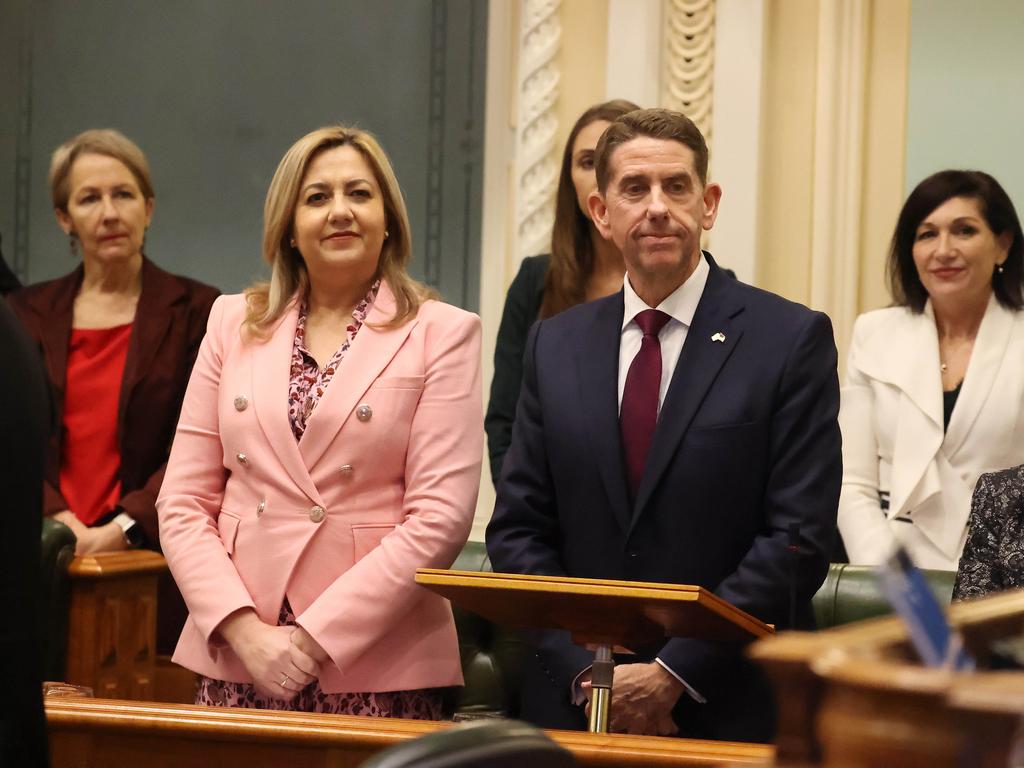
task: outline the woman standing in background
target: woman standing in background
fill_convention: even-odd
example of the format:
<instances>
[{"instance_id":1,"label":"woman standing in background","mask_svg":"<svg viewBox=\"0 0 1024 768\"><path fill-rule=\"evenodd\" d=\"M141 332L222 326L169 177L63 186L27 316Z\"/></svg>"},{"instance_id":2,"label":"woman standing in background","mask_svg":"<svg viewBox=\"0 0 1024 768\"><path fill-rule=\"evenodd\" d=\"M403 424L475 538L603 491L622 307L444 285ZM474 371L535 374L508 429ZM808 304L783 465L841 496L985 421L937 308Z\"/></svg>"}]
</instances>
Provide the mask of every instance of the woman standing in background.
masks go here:
<instances>
[{"instance_id":1,"label":"woman standing in background","mask_svg":"<svg viewBox=\"0 0 1024 768\"><path fill-rule=\"evenodd\" d=\"M217 289L162 270L144 255L145 235L153 216L155 195L147 159L137 145L115 130L89 130L65 142L52 154L49 181L56 218L82 263L67 276L19 289L8 300L33 339L42 347L56 408L58 430L51 440L43 492L43 512L70 527L77 537L77 554L145 547L160 551L156 503L180 406ZM158 652L169 653L185 619L184 605L168 575L161 579L158 597Z\"/></svg>"},{"instance_id":2,"label":"woman standing in background","mask_svg":"<svg viewBox=\"0 0 1024 768\"><path fill-rule=\"evenodd\" d=\"M883 562L897 543L905 547L919 567L955 571L964 545L973 489L981 474L1024 463L1024 234L1010 198L995 179L983 172L946 170L926 178L912 191L899 215L887 266L895 306L866 313L856 320L841 402L844 472L838 523L851 563L876 564Z\"/></svg>"},{"instance_id":3,"label":"woman standing in background","mask_svg":"<svg viewBox=\"0 0 1024 768\"><path fill-rule=\"evenodd\" d=\"M572 306L611 294L621 289L625 270L621 254L613 243L602 238L589 218L587 198L597 185L594 169L594 150L601 135L610 122L640 107L626 100L613 100L590 107L578 119L570 131L563 153L557 192L551 254L526 257L509 289L496 342L493 377L485 422L492 479L497 484L504 456L508 449L523 375L522 361L529 329L537 319L550 317Z\"/></svg>"}]
</instances>

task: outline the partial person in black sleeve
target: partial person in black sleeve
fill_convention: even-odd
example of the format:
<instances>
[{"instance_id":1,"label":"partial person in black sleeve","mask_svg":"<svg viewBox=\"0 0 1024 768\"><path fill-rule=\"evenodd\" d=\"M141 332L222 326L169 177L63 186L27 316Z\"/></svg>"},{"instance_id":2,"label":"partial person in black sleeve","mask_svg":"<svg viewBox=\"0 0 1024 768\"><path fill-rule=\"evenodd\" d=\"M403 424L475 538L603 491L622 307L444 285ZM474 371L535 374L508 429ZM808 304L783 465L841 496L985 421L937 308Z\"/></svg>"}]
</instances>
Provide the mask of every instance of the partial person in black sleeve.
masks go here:
<instances>
[{"instance_id":1,"label":"partial person in black sleeve","mask_svg":"<svg viewBox=\"0 0 1024 768\"><path fill-rule=\"evenodd\" d=\"M41 516L43 474L50 413L46 380L41 360L5 300L0 297L0 402L5 404L0 410L0 480L6 511L4 533L0 538L0 600L9 618L0 624L0 676L5 689L0 699L0 765L33 768L48 766L45 724L41 698L41 641L37 610L39 599Z\"/></svg>"}]
</instances>

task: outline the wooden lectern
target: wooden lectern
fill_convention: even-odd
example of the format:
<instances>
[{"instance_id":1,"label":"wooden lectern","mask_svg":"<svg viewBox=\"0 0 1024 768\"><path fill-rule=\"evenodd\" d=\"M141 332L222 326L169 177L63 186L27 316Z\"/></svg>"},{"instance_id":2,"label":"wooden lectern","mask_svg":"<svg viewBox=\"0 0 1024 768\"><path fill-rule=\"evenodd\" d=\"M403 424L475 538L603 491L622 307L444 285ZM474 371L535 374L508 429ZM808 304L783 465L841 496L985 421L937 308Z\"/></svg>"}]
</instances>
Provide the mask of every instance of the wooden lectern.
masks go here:
<instances>
[{"instance_id":1,"label":"wooden lectern","mask_svg":"<svg viewBox=\"0 0 1024 768\"><path fill-rule=\"evenodd\" d=\"M521 629L557 629L569 631L575 643L596 649L592 676L593 693L589 726L591 732L606 733L613 670L612 649L616 646L632 647L652 644L671 637L686 637L719 641L745 641L774 633L772 628L699 586L478 572L419 569L416 576L417 583L445 597L462 608L502 626Z\"/></svg>"}]
</instances>

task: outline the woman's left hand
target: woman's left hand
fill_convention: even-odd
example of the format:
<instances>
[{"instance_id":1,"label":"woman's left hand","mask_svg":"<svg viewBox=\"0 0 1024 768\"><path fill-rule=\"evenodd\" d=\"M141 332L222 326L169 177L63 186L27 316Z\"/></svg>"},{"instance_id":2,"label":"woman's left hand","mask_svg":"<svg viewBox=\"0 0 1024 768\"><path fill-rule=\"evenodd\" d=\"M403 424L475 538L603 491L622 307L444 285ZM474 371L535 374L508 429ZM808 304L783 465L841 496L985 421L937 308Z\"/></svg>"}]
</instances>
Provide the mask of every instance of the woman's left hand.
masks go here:
<instances>
[{"instance_id":1,"label":"woman's left hand","mask_svg":"<svg viewBox=\"0 0 1024 768\"><path fill-rule=\"evenodd\" d=\"M55 520L68 526L76 536L76 557L100 552L119 551L126 549L123 532L119 525L112 522L95 528L91 528L82 523L71 511L66 510L53 515Z\"/></svg>"}]
</instances>

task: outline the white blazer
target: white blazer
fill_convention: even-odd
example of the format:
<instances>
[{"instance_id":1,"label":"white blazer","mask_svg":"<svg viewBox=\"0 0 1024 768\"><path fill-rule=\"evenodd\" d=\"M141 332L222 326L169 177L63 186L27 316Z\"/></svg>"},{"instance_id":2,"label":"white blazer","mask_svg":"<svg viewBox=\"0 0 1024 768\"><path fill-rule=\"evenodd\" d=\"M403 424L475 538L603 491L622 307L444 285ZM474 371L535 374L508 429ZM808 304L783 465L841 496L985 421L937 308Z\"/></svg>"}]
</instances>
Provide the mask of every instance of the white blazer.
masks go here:
<instances>
[{"instance_id":1,"label":"white blazer","mask_svg":"<svg viewBox=\"0 0 1024 768\"><path fill-rule=\"evenodd\" d=\"M902 543L920 567L955 571L965 542L972 493L980 474L1024 463L1024 313L1004 309L992 296L976 338L964 380L945 435L943 428L943 401L937 331L930 301L920 315L900 306L868 312L856 320L841 402L840 421L843 437L844 476L837 520L851 563L877 564L885 560L896 541ZM887 495L890 507L884 511L879 498Z\"/></svg>"}]
</instances>

